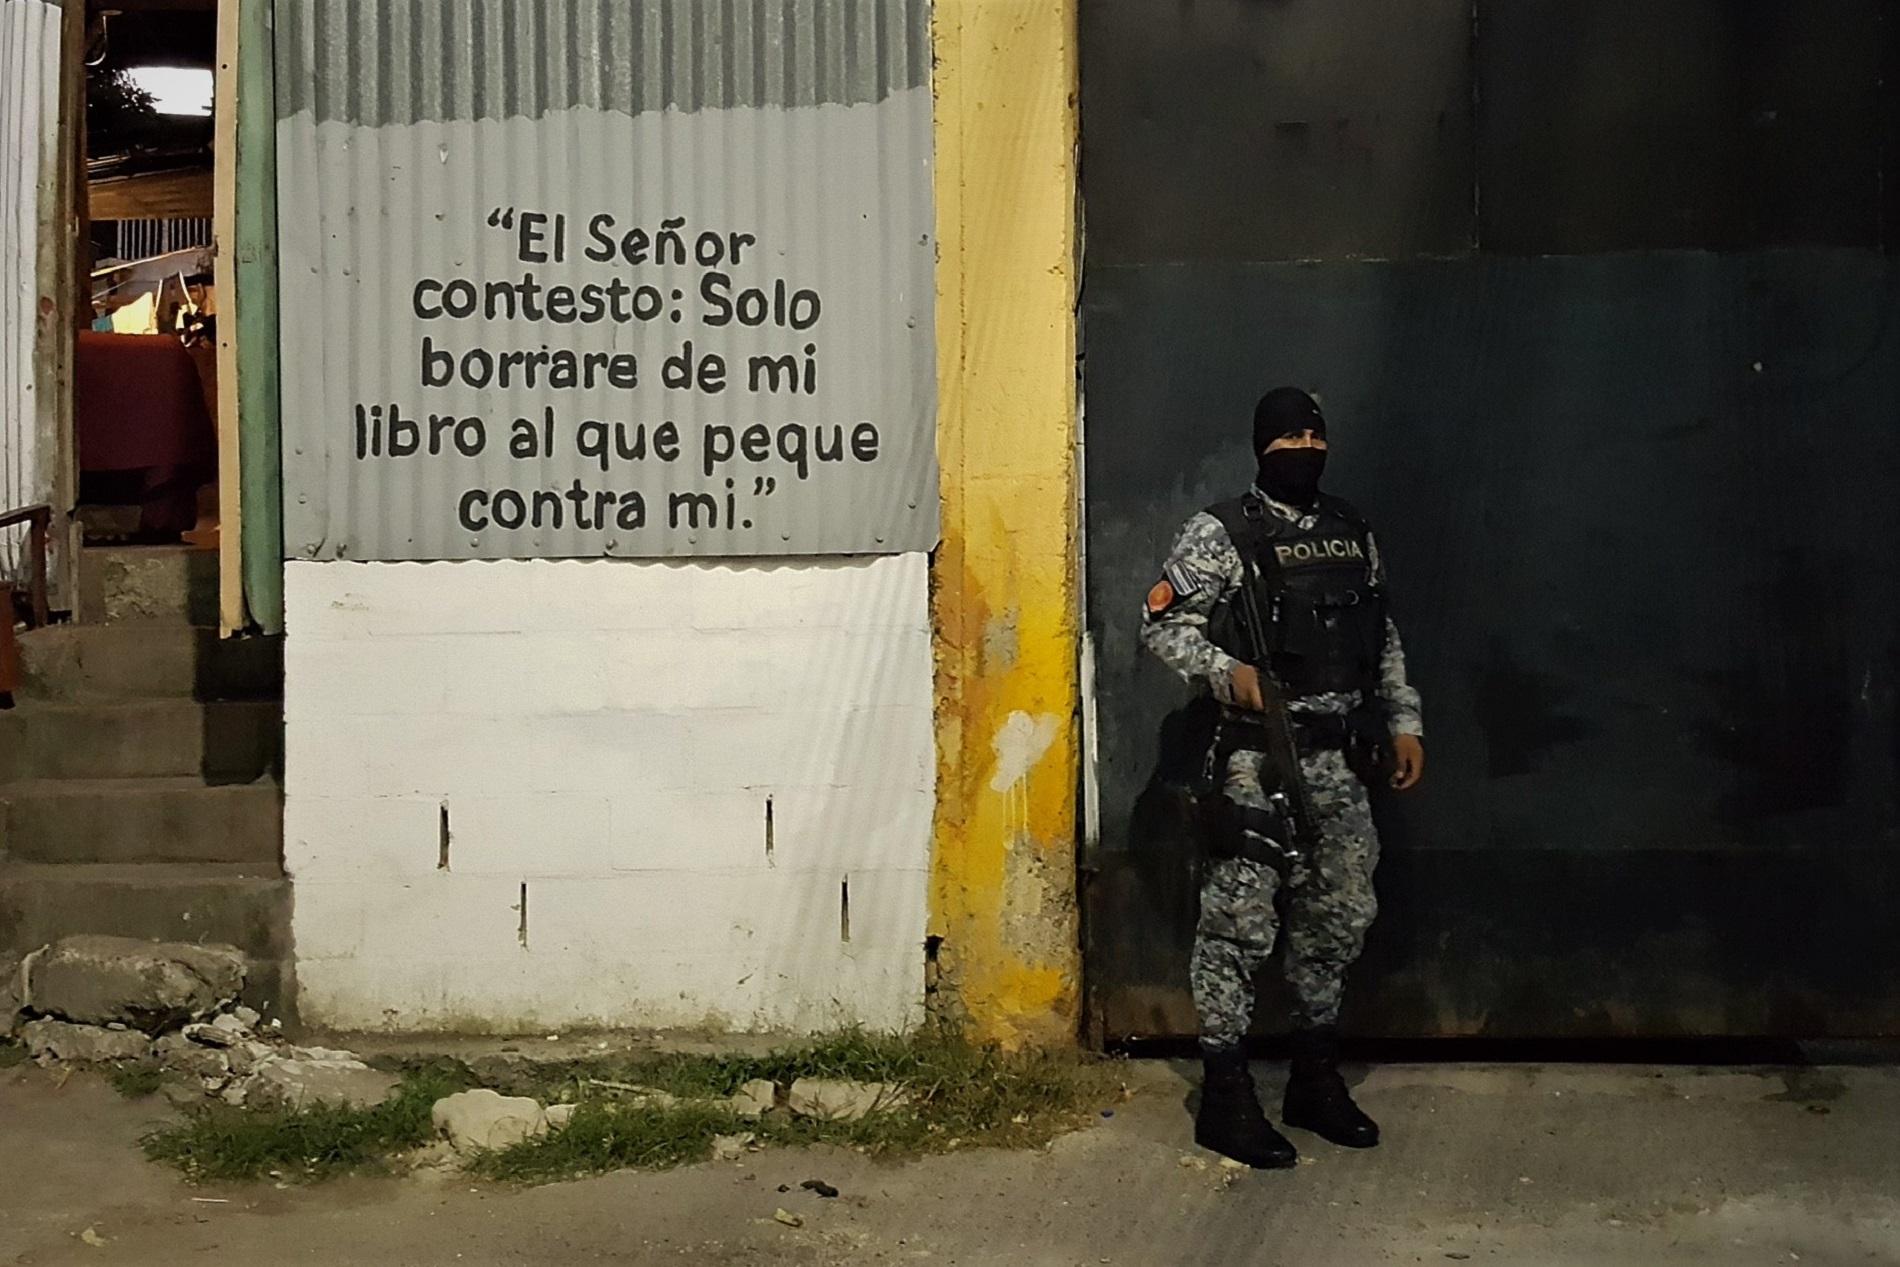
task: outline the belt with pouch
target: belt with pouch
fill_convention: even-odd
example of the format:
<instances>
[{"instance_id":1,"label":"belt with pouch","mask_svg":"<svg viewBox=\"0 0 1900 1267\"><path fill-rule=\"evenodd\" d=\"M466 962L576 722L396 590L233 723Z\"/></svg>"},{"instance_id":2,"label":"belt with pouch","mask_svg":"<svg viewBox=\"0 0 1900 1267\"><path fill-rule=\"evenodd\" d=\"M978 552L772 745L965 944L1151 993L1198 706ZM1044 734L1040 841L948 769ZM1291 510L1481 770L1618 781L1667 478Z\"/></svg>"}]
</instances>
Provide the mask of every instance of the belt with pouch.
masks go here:
<instances>
[{"instance_id":1,"label":"belt with pouch","mask_svg":"<svg viewBox=\"0 0 1900 1267\"><path fill-rule=\"evenodd\" d=\"M1370 786L1381 785L1389 778L1393 768L1393 749L1385 718L1376 710L1363 705L1344 715L1289 715L1296 747L1302 756L1327 751L1342 751L1348 766L1360 780Z\"/></svg>"},{"instance_id":2,"label":"belt with pouch","mask_svg":"<svg viewBox=\"0 0 1900 1267\"><path fill-rule=\"evenodd\" d=\"M1346 716L1339 714L1308 714L1288 713L1288 720L1291 726L1296 746L1303 752L1315 752L1346 749L1349 741L1350 731Z\"/></svg>"}]
</instances>

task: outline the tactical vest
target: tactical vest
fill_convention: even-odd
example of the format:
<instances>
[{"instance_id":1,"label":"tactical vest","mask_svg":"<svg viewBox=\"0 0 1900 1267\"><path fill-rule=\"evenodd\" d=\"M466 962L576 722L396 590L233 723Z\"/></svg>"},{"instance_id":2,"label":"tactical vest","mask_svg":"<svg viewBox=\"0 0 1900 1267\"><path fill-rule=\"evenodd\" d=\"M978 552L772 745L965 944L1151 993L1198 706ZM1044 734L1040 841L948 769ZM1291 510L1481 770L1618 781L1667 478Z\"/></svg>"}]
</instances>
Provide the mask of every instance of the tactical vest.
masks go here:
<instances>
[{"instance_id":1,"label":"tactical vest","mask_svg":"<svg viewBox=\"0 0 1900 1267\"><path fill-rule=\"evenodd\" d=\"M1310 529L1284 520L1252 494L1208 508L1224 526L1243 563L1242 587L1213 611L1208 634L1221 649L1248 663L1266 662L1288 697L1301 697L1335 692L1370 691L1376 684L1386 631L1386 604L1383 589L1372 580L1369 526L1350 504L1322 493ZM1249 613L1258 613L1259 631L1250 630Z\"/></svg>"}]
</instances>

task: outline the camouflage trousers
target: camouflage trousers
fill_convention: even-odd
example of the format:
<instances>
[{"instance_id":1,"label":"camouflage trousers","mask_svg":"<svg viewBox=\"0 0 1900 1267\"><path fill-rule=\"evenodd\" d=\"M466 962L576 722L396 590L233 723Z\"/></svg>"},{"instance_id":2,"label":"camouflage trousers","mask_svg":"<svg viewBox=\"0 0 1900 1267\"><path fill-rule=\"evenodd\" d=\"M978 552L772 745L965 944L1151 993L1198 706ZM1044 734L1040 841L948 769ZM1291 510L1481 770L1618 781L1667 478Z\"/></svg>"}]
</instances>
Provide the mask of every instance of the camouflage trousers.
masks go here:
<instances>
[{"instance_id":1,"label":"camouflage trousers","mask_svg":"<svg viewBox=\"0 0 1900 1267\"><path fill-rule=\"evenodd\" d=\"M1190 982L1199 1017L1203 1049L1216 1050L1236 1046L1247 1032L1256 1001L1256 975L1273 951L1285 911L1284 975L1293 997L1293 1022L1300 1027L1333 1024L1338 1018L1346 972L1358 956L1377 909L1372 881L1379 848L1365 788L1347 767L1341 751L1322 751L1301 757L1305 779L1319 819L1320 842L1310 857L1295 862L1285 880L1270 866L1242 858L1212 861L1203 880L1196 937L1190 960ZM1226 772L1225 795L1244 807L1266 808L1261 753L1236 751Z\"/></svg>"}]
</instances>

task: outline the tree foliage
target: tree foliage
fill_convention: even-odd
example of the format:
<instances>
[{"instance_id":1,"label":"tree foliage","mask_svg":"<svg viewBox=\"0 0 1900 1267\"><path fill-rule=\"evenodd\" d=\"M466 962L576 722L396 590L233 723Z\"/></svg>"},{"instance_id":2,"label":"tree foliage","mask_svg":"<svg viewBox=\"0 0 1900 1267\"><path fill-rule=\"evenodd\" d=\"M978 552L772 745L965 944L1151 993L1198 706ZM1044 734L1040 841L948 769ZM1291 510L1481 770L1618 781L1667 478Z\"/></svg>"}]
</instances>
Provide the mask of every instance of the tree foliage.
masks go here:
<instances>
[{"instance_id":1,"label":"tree foliage","mask_svg":"<svg viewBox=\"0 0 1900 1267\"><path fill-rule=\"evenodd\" d=\"M121 153L152 141L160 131L160 118L152 94L136 85L124 69L100 67L89 70L87 78L87 128L88 152L96 156Z\"/></svg>"}]
</instances>

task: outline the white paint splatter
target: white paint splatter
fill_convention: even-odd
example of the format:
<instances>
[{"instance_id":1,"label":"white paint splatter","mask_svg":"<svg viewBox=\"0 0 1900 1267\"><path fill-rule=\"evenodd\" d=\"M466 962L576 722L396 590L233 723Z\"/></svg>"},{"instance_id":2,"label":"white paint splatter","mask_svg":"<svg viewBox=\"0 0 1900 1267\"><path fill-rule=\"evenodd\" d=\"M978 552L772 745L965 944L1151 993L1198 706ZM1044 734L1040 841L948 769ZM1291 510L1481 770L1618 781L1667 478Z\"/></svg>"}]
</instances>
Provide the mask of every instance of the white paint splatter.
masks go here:
<instances>
[{"instance_id":1,"label":"white paint splatter","mask_svg":"<svg viewBox=\"0 0 1900 1267\"><path fill-rule=\"evenodd\" d=\"M990 784L992 791L1007 792L1025 779L1029 771L1049 749L1059 733L1060 721L1055 715L1046 714L1035 717L1019 710L1011 713L991 742L996 756L996 770Z\"/></svg>"}]
</instances>

